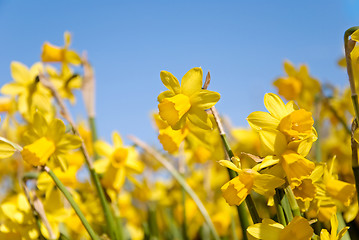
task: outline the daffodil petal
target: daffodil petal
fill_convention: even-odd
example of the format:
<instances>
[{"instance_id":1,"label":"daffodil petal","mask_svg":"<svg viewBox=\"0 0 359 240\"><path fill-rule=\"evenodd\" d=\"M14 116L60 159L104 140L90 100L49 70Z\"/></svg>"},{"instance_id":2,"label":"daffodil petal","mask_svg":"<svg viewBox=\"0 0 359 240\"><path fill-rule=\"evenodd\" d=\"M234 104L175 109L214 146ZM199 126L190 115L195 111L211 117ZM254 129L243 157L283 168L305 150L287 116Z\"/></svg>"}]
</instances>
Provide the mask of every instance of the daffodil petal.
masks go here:
<instances>
[{"instance_id":1,"label":"daffodil petal","mask_svg":"<svg viewBox=\"0 0 359 240\"><path fill-rule=\"evenodd\" d=\"M212 128L212 124L209 118L207 113L203 110L201 109L197 109L191 108L191 109L188 115L188 119L195 125L203 129L207 129L208 130Z\"/></svg>"},{"instance_id":2,"label":"daffodil petal","mask_svg":"<svg viewBox=\"0 0 359 240\"><path fill-rule=\"evenodd\" d=\"M23 64L19 62L13 61L10 66L11 70L11 75L15 82L22 83L28 83L31 79L28 67Z\"/></svg>"},{"instance_id":3,"label":"daffodil petal","mask_svg":"<svg viewBox=\"0 0 359 240\"><path fill-rule=\"evenodd\" d=\"M118 148L123 146L123 142L121 137L119 133L117 132L115 132L112 134L112 138L114 145L115 148Z\"/></svg>"},{"instance_id":4,"label":"daffodil petal","mask_svg":"<svg viewBox=\"0 0 359 240\"><path fill-rule=\"evenodd\" d=\"M255 191L261 195L268 197L273 196L275 193L275 188L277 188L284 184L285 182L284 180L272 175L268 174L257 174L259 175L254 175L254 181L253 190Z\"/></svg>"},{"instance_id":5,"label":"daffodil petal","mask_svg":"<svg viewBox=\"0 0 359 240\"><path fill-rule=\"evenodd\" d=\"M1 91L2 94L7 95L15 96L19 94L25 90L25 87L20 84L16 82L11 82L13 83L9 83L2 86Z\"/></svg>"},{"instance_id":6,"label":"daffodil petal","mask_svg":"<svg viewBox=\"0 0 359 240\"><path fill-rule=\"evenodd\" d=\"M173 97L175 95L172 91L168 90L166 91L165 91L159 94L158 98L157 96L157 101L160 102L162 102L163 99Z\"/></svg>"},{"instance_id":7,"label":"daffodil petal","mask_svg":"<svg viewBox=\"0 0 359 240\"><path fill-rule=\"evenodd\" d=\"M108 157L111 156L111 155L114 150L111 145L110 145L106 142L101 140L97 140L94 146L95 150L100 156L104 156Z\"/></svg>"},{"instance_id":8,"label":"daffodil petal","mask_svg":"<svg viewBox=\"0 0 359 240\"><path fill-rule=\"evenodd\" d=\"M206 109L208 109L212 107L218 102L220 98L220 94L216 92L207 90L200 90L192 95L190 98L191 105L194 107L205 110Z\"/></svg>"},{"instance_id":9,"label":"daffodil petal","mask_svg":"<svg viewBox=\"0 0 359 240\"><path fill-rule=\"evenodd\" d=\"M82 62L80 57L75 51L71 50L67 50L66 52L65 50L65 61L74 65L80 65Z\"/></svg>"},{"instance_id":10,"label":"daffodil petal","mask_svg":"<svg viewBox=\"0 0 359 240\"><path fill-rule=\"evenodd\" d=\"M359 29L355 31L353 31L355 32L351 34L351 39L355 41L359 42Z\"/></svg>"},{"instance_id":11,"label":"daffodil petal","mask_svg":"<svg viewBox=\"0 0 359 240\"><path fill-rule=\"evenodd\" d=\"M161 71L160 76L162 83L171 91L175 94L179 94L181 89L180 86L179 82L175 76L171 73L166 71Z\"/></svg>"},{"instance_id":12,"label":"daffodil petal","mask_svg":"<svg viewBox=\"0 0 359 240\"><path fill-rule=\"evenodd\" d=\"M287 60L284 63L284 69L288 76L294 76L296 73L297 72L295 68L291 62Z\"/></svg>"},{"instance_id":13,"label":"daffodil petal","mask_svg":"<svg viewBox=\"0 0 359 240\"><path fill-rule=\"evenodd\" d=\"M272 115L266 112L258 111L254 112L252 112L247 118L247 120L250 126L255 130L260 130L266 128L271 128L276 129L278 126L280 121L272 116Z\"/></svg>"},{"instance_id":14,"label":"daffodil petal","mask_svg":"<svg viewBox=\"0 0 359 240\"><path fill-rule=\"evenodd\" d=\"M222 166L226 167L236 172L240 172L241 170L230 161L226 160L219 160L218 163Z\"/></svg>"},{"instance_id":15,"label":"daffodil petal","mask_svg":"<svg viewBox=\"0 0 359 240\"><path fill-rule=\"evenodd\" d=\"M188 96L191 96L196 92L200 90L201 90L202 86L203 73L201 68L197 67L188 71L183 77L181 81L181 93L182 93Z\"/></svg>"},{"instance_id":16,"label":"daffodil petal","mask_svg":"<svg viewBox=\"0 0 359 240\"><path fill-rule=\"evenodd\" d=\"M287 146L286 136L279 131L274 129L264 129L259 131L258 130L260 140L262 145L263 145L263 155L273 155L273 154L278 156L285 151L285 150Z\"/></svg>"},{"instance_id":17,"label":"daffodil petal","mask_svg":"<svg viewBox=\"0 0 359 240\"><path fill-rule=\"evenodd\" d=\"M258 240L262 239L269 240L278 240L279 238L280 233L284 227L284 226L270 219L264 219L262 223L258 223L250 226L247 229L247 235L249 240Z\"/></svg>"},{"instance_id":18,"label":"daffodil petal","mask_svg":"<svg viewBox=\"0 0 359 240\"><path fill-rule=\"evenodd\" d=\"M274 117L278 119L280 119L284 117L289 114L288 113L286 107L282 100L275 94L271 93L267 93L264 97L264 104L266 108L271 114Z\"/></svg>"}]
</instances>

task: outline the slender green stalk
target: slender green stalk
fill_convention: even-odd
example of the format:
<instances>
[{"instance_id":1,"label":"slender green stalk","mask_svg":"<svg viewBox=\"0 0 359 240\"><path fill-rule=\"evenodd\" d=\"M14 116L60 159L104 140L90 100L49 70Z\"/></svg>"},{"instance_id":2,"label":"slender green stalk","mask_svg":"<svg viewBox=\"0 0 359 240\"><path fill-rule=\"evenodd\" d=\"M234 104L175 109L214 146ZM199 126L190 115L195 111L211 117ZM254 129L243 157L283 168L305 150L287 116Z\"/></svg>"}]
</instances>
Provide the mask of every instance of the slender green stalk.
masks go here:
<instances>
[{"instance_id":1,"label":"slender green stalk","mask_svg":"<svg viewBox=\"0 0 359 240\"><path fill-rule=\"evenodd\" d=\"M293 220L293 215L289 201L289 200L283 189L278 189L278 190L280 197L280 203L283 209L288 223Z\"/></svg>"},{"instance_id":2,"label":"slender green stalk","mask_svg":"<svg viewBox=\"0 0 359 240\"><path fill-rule=\"evenodd\" d=\"M212 106L211 110L218 127L220 135L222 141L227 155L230 161L234 156L233 152L229 144L223 127L220 121L220 119L217 111L214 106L213 108ZM246 203L250 213L253 222L255 223L259 223L262 221L261 220L258 213L250 194L248 194L246 198ZM236 172L235 175L231 174L229 174L231 180L232 179L238 174ZM248 212L245 212L241 211L240 214L244 214L246 217L247 213ZM241 226L246 228L249 226ZM232 170L228 171L231 172Z\"/></svg>"},{"instance_id":3,"label":"slender green stalk","mask_svg":"<svg viewBox=\"0 0 359 240\"><path fill-rule=\"evenodd\" d=\"M182 207L183 207L182 211L182 215L183 219L182 226L183 239L186 240L188 240L189 239L187 233L187 219L186 214L187 216L186 211L186 193L183 187L182 188L181 190L182 194Z\"/></svg>"},{"instance_id":4,"label":"slender green stalk","mask_svg":"<svg viewBox=\"0 0 359 240\"><path fill-rule=\"evenodd\" d=\"M136 145L140 147L155 158L158 161L167 169L176 180L183 188L186 192L193 200L196 204L198 208L205 220L209 227L214 239L218 240L220 239L212 221L205 207L197 195L181 175L163 156L153 149L147 145L147 144L133 136L129 136L129 140L130 138Z\"/></svg>"},{"instance_id":5,"label":"slender green stalk","mask_svg":"<svg viewBox=\"0 0 359 240\"><path fill-rule=\"evenodd\" d=\"M284 226L288 225L287 224L287 223L283 208L280 203L280 195L278 191L277 190L276 188L276 194L274 196L274 201L277 212L277 215L279 223L280 223Z\"/></svg>"},{"instance_id":6,"label":"slender green stalk","mask_svg":"<svg viewBox=\"0 0 359 240\"><path fill-rule=\"evenodd\" d=\"M235 223L233 214L231 214L231 239L234 240L239 240L236 232L236 225ZM244 234L246 234L245 232ZM247 219L248 221L248 218Z\"/></svg>"},{"instance_id":7,"label":"slender green stalk","mask_svg":"<svg viewBox=\"0 0 359 240\"><path fill-rule=\"evenodd\" d=\"M88 119L90 127L92 139L93 142L96 142L98 139L97 130L96 126L95 117L89 117Z\"/></svg>"},{"instance_id":8,"label":"slender green stalk","mask_svg":"<svg viewBox=\"0 0 359 240\"><path fill-rule=\"evenodd\" d=\"M156 213L156 209L155 205L150 203L148 209L148 222L150 234L150 240L155 240L159 239L159 231L158 226Z\"/></svg>"},{"instance_id":9,"label":"slender green stalk","mask_svg":"<svg viewBox=\"0 0 359 240\"><path fill-rule=\"evenodd\" d=\"M338 229L339 231L344 228L347 227L347 226L343 217L343 216L341 212L337 212L336 217L337 215L338 225ZM344 236L340 239L343 240L351 240L351 238L348 231L343 235Z\"/></svg>"},{"instance_id":10,"label":"slender green stalk","mask_svg":"<svg viewBox=\"0 0 359 240\"><path fill-rule=\"evenodd\" d=\"M292 210L293 216L301 216L300 209L296 200L293 192L290 186L288 186L285 188L285 192L288 198L289 203Z\"/></svg>"},{"instance_id":11,"label":"slender green stalk","mask_svg":"<svg viewBox=\"0 0 359 240\"><path fill-rule=\"evenodd\" d=\"M95 169L89 169L91 176L94 180L93 182L94 182L96 188L99 195L100 201L104 211L104 215L107 223L107 232L109 232L111 238L114 239L123 239L123 233L122 224L118 224L117 228L116 225L114 217L112 213L109 205L105 197L104 191L101 184L97 174L96 175Z\"/></svg>"},{"instance_id":12,"label":"slender green stalk","mask_svg":"<svg viewBox=\"0 0 359 240\"><path fill-rule=\"evenodd\" d=\"M53 180L57 186L64 195L76 213L80 219L83 225L93 240L100 240L100 239L94 231L86 219L79 207L76 203L72 197L70 193L63 184L58 178L49 168L45 166L43 169L44 169Z\"/></svg>"}]
</instances>

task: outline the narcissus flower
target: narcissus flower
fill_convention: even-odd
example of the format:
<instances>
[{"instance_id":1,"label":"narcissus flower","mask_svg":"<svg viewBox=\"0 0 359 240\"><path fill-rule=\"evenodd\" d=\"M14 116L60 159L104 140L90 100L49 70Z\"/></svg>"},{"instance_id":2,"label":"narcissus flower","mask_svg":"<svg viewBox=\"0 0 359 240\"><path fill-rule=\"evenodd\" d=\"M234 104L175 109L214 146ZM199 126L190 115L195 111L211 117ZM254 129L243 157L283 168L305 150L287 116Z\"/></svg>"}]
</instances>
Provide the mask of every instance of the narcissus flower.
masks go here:
<instances>
[{"instance_id":1,"label":"narcissus flower","mask_svg":"<svg viewBox=\"0 0 359 240\"><path fill-rule=\"evenodd\" d=\"M307 66L301 65L298 70L288 61L284 61L284 69L288 76L279 78L274 81L272 84L278 88L278 93L288 100L294 100L298 101L298 105L308 110L312 108L316 94L320 93L320 85L319 81L310 76Z\"/></svg>"},{"instance_id":2,"label":"narcissus flower","mask_svg":"<svg viewBox=\"0 0 359 240\"><path fill-rule=\"evenodd\" d=\"M30 69L21 63L19 62L12 62L10 68L11 66L11 72L14 82L8 83L4 85L1 89L1 94L9 95L17 99L17 106L20 113L24 115L28 115L32 107L40 109L44 111L50 111L51 105L51 95L49 91L39 82L38 77L39 73L43 71L43 67L41 63L37 63L33 65Z\"/></svg>"},{"instance_id":3,"label":"narcissus flower","mask_svg":"<svg viewBox=\"0 0 359 240\"><path fill-rule=\"evenodd\" d=\"M187 119L199 127L206 129L212 128L212 124L205 110L213 107L220 98L218 93L211 91L202 89L202 83L203 73L201 68L196 67L188 71L183 77L180 85L178 80L170 73L166 71L162 71L160 75L162 82L169 90L162 92L158 97L159 107L159 113L162 119L168 123L175 130L181 129L186 123Z\"/></svg>"},{"instance_id":4,"label":"narcissus flower","mask_svg":"<svg viewBox=\"0 0 359 240\"><path fill-rule=\"evenodd\" d=\"M265 112L257 111L250 114L247 119L251 127L259 133L260 140L262 144L262 155L280 155L287 149L291 149L296 151L304 156L308 154L313 142L317 140L317 134L313 126L314 122L311 113L303 109L300 109L291 101L286 104L276 95L272 93L267 93L264 97L264 103L269 113Z\"/></svg>"},{"instance_id":5,"label":"narcissus flower","mask_svg":"<svg viewBox=\"0 0 359 240\"><path fill-rule=\"evenodd\" d=\"M30 144L26 145L23 149L21 153L24 160L28 163L34 166L40 166L46 164L50 157L54 158L56 163L60 165L65 170L67 165L65 156L68 151L80 147L82 140L77 136L71 134L65 133L66 128L63 122L59 119L53 119L50 123L38 112L36 112L33 119L31 128L25 133L25 138Z\"/></svg>"},{"instance_id":6,"label":"narcissus flower","mask_svg":"<svg viewBox=\"0 0 359 240\"><path fill-rule=\"evenodd\" d=\"M112 146L105 142L100 140L95 143L95 150L99 155L105 158L100 159L95 162L95 168L98 173L103 174L102 179L102 183L105 188L112 190L119 191L123 185L125 181L126 176L130 176L132 172L133 173L139 173L143 171L144 167L143 163L138 160L138 155L134 147L128 147L123 145L122 139L118 133L114 132L112 136L113 140L114 146Z\"/></svg>"},{"instance_id":7,"label":"narcissus flower","mask_svg":"<svg viewBox=\"0 0 359 240\"><path fill-rule=\"evenodd\" d=\"M69 32L65 32L64 35L64 40L65 44L64 47L61 47L55 46L47 42L43 43L41 58L43 62L61 62L65 64L71 63L69 64L77 65L81 64L81 59L78 54L74 51L68 49L70 45L71 41L71 35Z\"/></svg>"},{"instance_id":8,"label":"narcissus flower","mask_svg":"<svg viewBox=\"0 0 359 240\"><path fill-rule=\"evenodd\" d=\"M255 224L248 227L247 231L247 235L249 240L285 240L289 239L294 240L307 240L311 239L314 231L313 230L306 219L302 217L296 216L286 227L270 219L263 219L262 223Z\"/></svg>"},{"instance_id":9,"label":"narcissus flower","mask_svg":"<svg viewBox=\"0 0 359 240\"><path fill-rule=\"evenodd\" d=\"M222 160L218 162L223 166L227 167L238 173L238 176L234 178L222 186L221 191L222 189L223 196L229 205L240 205L245 199L249 193L253 190L258 193L269 198L275 194L275 188L279 187L285 183L285 181L275 176L267 174L260 174L254 170L248 169L241 170L231 162L226 160Z\"/></svg>"}]
</instances>

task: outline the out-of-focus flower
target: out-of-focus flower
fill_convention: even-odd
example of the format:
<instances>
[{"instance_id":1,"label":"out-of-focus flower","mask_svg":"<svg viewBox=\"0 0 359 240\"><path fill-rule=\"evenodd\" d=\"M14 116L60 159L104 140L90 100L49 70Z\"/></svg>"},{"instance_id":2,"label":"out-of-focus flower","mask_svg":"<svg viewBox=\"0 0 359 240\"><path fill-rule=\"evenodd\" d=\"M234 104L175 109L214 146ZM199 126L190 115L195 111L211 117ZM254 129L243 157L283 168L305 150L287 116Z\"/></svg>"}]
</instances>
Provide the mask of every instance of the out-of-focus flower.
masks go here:
<instances>
[{"instance_id":1,"label":"out-of-focus flower","mask_svg":"<svg viewBox=\"0 0 359 240\"><path fill-rule=\"evenodd\" d=\"M298 102L299 106L307 110L311 110L316 96L320 91L321 87L319 81L310 76L307 66L303 65L299 66L299 70L295 69L293 65L288 61L284 61L284 69L288 76L279 78L272 83L278 88L278 93L288 100L295 100Z\"/></svg>"},{"instance_id":2,"label":"out-of-focus flower","mask_svg":"<svg viewBox=\"0 0 359 240\"><path fill-rule=\"evenodd\" d=\"M121 188L124 183L126 176L128 176L132 173L138 173L142 172L144 167L143 163L138 160L138 155L134 147L128 147L124 146L120 135L115 131L112 136L114 146L110 145L104 141L100 140L95 143L95 150L99 155L105 158L100 159L95 162L95 169L99 174L103 174L102 179L102 183L104 187L118 192Z\"/></svg>"},{"instance_id":3,"label":"out-of-focus flower","mask_svg":"<svg viewBox=\"0 0 359 240\"><path fill-rule=\"evenodd\" d=\"M32 124L29 130L25 133L25 137L30 144L26 145L23 149L21 153L24 160L28 163L34 166L40 166L46 164L50 157L54 157L55 163L59 164L65 170L67 165L66 160L66 153L70 150L80 147L82 141L79 137L75 135L69 134L65 132L66 128L63 122L59 119L54 119L49 122L38 112L36 112L33 118Z\"/></svg>"},{"instance_id":4,"label":"out-of-focus flower","mask_svg":"<svg viewBox=\"0 0 359 240\"><path fill-rule=\"evenodd\" d=\"M29 70L26 66L19 62L11 62L11 72L14 82L8 83L4 85L1 89L1 94L9 95L17 99L17 105L18 111L26 117L30 115L30 110L33 108L39 108L40 110L50 112L51 106L51 95L49 91L40 83L38 77L39 73L43 71L43 67L41 63L35 63Z\"/></svg>"},{"instance_id":5,"label":"out-of-focus flower","mask_svg":"<svg viewBox=\"0 0 359 240\"><path fill-rule=\"evenodd\" d=\"M47 42L43 43L41 58L43 62L61 62L65 65L67 64L80 65L81 63L81 59L78 54L74 51L69 49L69 48L71 41L71 35L69 32L65 32L64 35L64 39L65 45L62 47L55 46Z\"/></svg>"},{"instance_id":6,"label":"out-of-focus flower","mask_svg":"<svg viewBox=\"0 0 359 240\"><path fill-rule=\"evenodd\" d=\"M248 227L247 231L247 235L249 240L285 240L289 239L296 240L307 240L311 239L314 231L313 230L306 219L302 217L296 216L286 227L270 219L263 219L262 223L258 223Z\"/></svg>"}]
</instances>

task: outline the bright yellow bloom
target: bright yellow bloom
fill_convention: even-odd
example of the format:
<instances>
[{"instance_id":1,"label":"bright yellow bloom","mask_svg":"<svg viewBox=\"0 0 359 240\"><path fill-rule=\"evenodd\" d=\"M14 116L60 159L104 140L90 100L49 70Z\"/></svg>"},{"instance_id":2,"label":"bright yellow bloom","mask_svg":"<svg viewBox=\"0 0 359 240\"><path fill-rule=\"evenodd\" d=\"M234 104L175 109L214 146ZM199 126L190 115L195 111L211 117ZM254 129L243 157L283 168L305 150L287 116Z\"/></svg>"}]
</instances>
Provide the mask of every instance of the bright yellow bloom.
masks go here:
<instances>
[{"instance_id":1,"label":"bright yellow bloom","mask_svg":"<svg viewBox=\"0 0 359 240\"><path fill-rule=\"evenodd\" d=\"M56 69L50 66L46 66L46 70L50 78L50 79L59 93L61 97L69 100L71 104L74 104L76 101L75 95L73 93L74 90L79 89L82 87L82 78L79 74L74 74L70 68L66 65L64 65L61 69L61 73L58 73Z\"/></svg>"},{"instance_id":2,"label":"bright yellow bloom","mask_svg":"<svg viewBox=\"0 0 359 240\"><path fill-rule=\"evenodd\" d=\"M300 106L307 110L311 109L315 99L316 94L320 93L320 84L317 80L310 76L307 66L301 65L298 70L288 61L284 61L284 69L288 76L279 78L272 83L278 88L278 93L283 96L287 100L296 100Z\"/></svg>"},{"instance_id":3,"label":"bright yellow bloom","mask_svg":"<svg viewBox=\"0 0 359 240\"><path fill-rule=\"evenodd\" d=\"M130 176L131 172L134 173L138 173L142 172L144 167L143 163L138 160L138 155L134 147L128 147L123 145L122 139L118 133L114 132L112 136L114 145L113 147L104 141L100 140L95 143L95 150L99 155L105 157L102 159L100 159L95 162L95 168L98 173L103 175L102 179L102 183L104 187L118 192L122 187L124 183L126 176Z\"/></svg>"},{"instance_id":4,"label":"bright yellow bloom","mask_svg":"<svg viewBox=\"0 0 359 240\"><path fill-rule=\"evenodd\" d=\"M26 66L19 62L11 62L11 72L14 82L8 83L4 85L1 89L1 94L9 95L17 99L17 107L20 113L26 116L28 116L32 108L37 108L45 112L50 111L51 107L51 95L49 91L40 83L38 77L39 73L43 71L43 67L41 63L35 63L29 70Z\"/></svg>"},{"instance_id":5,"label":"bright yellow bloom","mask_svg":"<svg viewBox=\"0 0 359 240\"><path fill-rule=\"evenodd\" d=\"M247 235L249 240L285 240L289 239L294 240L310 240L313 234L313 230L306 219L302 217L296 216L286 227L270 219L263 219L262 223L258 223L248 227L247 231Z\"/></svg>"},{"instance_id":6,"label":"bright yellow bloom","mask_svg":"<svg viewBox=\"0 0 359 240\"><path fill-rule=\"evenodd\" d=\"M69 32L65 32L64 35L64 41L65 43L64 47L61 47L55 46L47 42L44 43L42 50L41 58L43 62L61 62L65 64L71 63L69 64L77 65L81 64L81 59L78 54L74 51L68 49L71 42L71 35Z\"/></svg>"},{"instance_id":7,"label":"bright yellow bloom","mask_svg":"<svg viewBox=\"0 0 359 240\"><path fill-rule=\"evenodd\" d=\"M33 166L38 166L45 165L49 158L55 151L55 146L54 142L44 137L41 137L41 138L37 140L33 143L29 145L26 145L21 153L23 157L23 159Z\"/></svg>"},{"instance_id":8,"label":"bright yellow bloom","mask_svg":"<svg viewBox=\"0 0 359 240\"><path fill-rule=\"evenodd\" d=\"M45 165L50 157L54 157L56 163L60 165L65 170L67 166L66 158L65 157L68 151L74 149L78 148L81 144L81 139L77 136L65 133L66 128L63 122L59 119L55 119L48 123L46 119L38 112L36 112L33 119L32 124L29 130L25 134L25 138L30 144L24 147L21 153L24 160L30 164L34 166Z\"/></svg>"},{"instance_id":9,"label":"bright yellow bloom","mask_svg":"<svg viewBox=\"0 0 359 240\"><path fill-rule=\"evenodd\" d=\"M247 119L251 127L259 133L260 140L262 144L262 155L280 155L287 149L292 149L305 156L309 151L313 142L317 140L317 135L313 125L314 121L313 121L311 113L303 109L298 110L298 107L291 101L286 104L276 95L272 93L267 93L264 97L264 103L269 113L258 111L250 114Z\"/></svg>"},{"instance_id":10,"label":"bright yellow bloom","mask_svg":"<svg viewBox=\"0 0 359 240\"><path fill-rule=\"evenodd\" d=\"M320 233L320 240L339 240L342 238L349 228L350 227L345 227L339 231L339 233L337 233L338 231L338 223L337 216L334 214L331 218L330 222L331 224L331 229L330 234L327 229L322 229Z\"/></svg>"},{"instance_id":11,"label":"bright yellow bloom","mask_svg":"<svg viewBox=\"0 0 359 240\"><path fill-rule=\"evenodd\" d=\"M215 92L202 89L202 82L203 74L201 68L193 68L186 73L183 78L180 85L178 80L170 73L166 71L162 71L160 75L162 82L169 90L162 92L158 97L159 107L159 113L162 119L168 123L173 129L177 130L183 128L187 120L187 119L195 125L202 128L207 129L211 128L212 125L205 110L213 107L220 98L219 94Z\"/></svg>"},{"instance_id":12,"label":"bright yellow bloom","mask_svg":"<svg viewBox=\"0 0 359 240\"><path fill-rule=\"evenodd\" d=\"M227 167L238 173L238 176L234 178L225 184L221 188L223 196L229 205L240 205L245 199L249 193L253 190L258 193L269 198L275 194L275 188L279 187L285 183L285 181L275 176L267 174L260 174L254 170L248 169L241 170L231 162L226 160L222 160L218 162L223 166Z\"/></svg>"}]
</instances>

